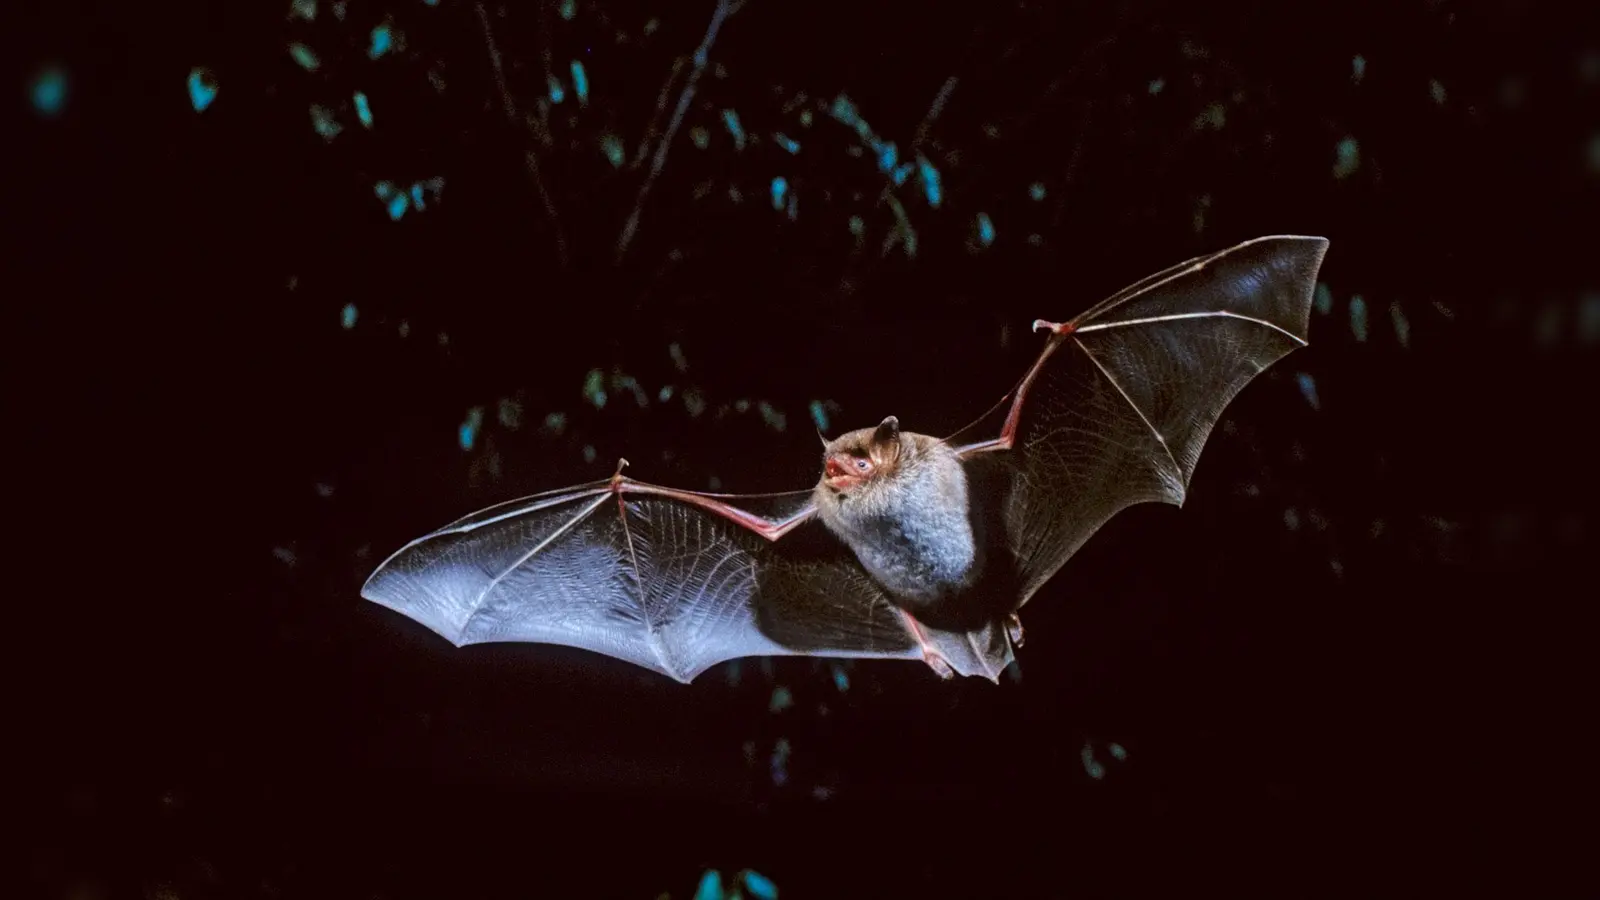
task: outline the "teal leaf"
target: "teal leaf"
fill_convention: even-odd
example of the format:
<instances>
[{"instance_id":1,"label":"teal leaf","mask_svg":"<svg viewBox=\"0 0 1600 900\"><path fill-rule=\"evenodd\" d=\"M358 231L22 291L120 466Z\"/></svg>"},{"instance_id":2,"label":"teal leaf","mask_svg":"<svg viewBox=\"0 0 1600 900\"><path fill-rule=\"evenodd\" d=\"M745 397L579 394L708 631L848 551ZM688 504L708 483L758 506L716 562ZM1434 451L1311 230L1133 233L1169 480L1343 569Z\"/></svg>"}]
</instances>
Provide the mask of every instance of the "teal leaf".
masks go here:
<instances>
[{"instance_id":1,"label":"teal leaf","mask_svg":"<svg viewBox=\"0 0 1600 900\"><path fill-rule=\"evenodd\" d=\"M724 900L723 884L720 872L716 870L707 870L702 876L692 900Z\"/></svg>"},{"instance_id":2,"label":"teal leaf","mask_svg":"<svg viewBox=\"0 0 1600 900\"><path fill-rule=\"evenodd\" d=\"M823 403L818 400L813 400L809 405L809 411L816 426L821 431L826 432L829 427L829 418Z\"/></svg>"},{"instance_id":3,"label":"teal leaf","mask_svg":"<svg viewBox=\"0 0 1600 900\"><path fill-rule=\"evenodd\" d=\"M833 680L838 691L842 693L847 692L850 686L848 674L845 670L842 665L837 662L831 662L831 672Z\"/></svg>"},{"instance_id":4,"label":"teal leaf","mask_svg":"<svg viewBox=\"0 0 1600 900\"><path fill-rule=\"evenodd\" d=\"M1331 313L1333 301L1331 289L1327 283L1319 281L1316 285L1314 293L1314 301L1316 310L1321 314L1325 315Z\"/></svg>"},{"instance_id":5,"label":"teal leaf","mask_svg":"<svg viewBox=\"0 0 1600 900\"><path fill-rule=\"evenodd\" d=\"M768 402L763 400L758 402L757 408L765 424L774 431L781 432L786 431L787 417L783 412L777 409Z\"/></svg>"},{"instance_id":6,"label":"teal leaf","mask_svg":"<svg viewBox=\"0 0 1600 900\"><path fill-rule=\"evenodd\" d=\"M1095 760L1092 748L1086 741L1080 752L1081 761L1086 773L1095 780L1100 780L1104 778L1105 772L1104 767Z\"/></svg>"},{"instance_id":7,"label":"teal leaf","mask_svg":"<svg viewBox=\"0 0 1600 900\"><path fill-rule=\"evenodd\" d=\"M746 134L736 111L731 109L723 109L722 116L725 126L733 138L736 150L743 150L746 142Z\"/></svg>"},{"instance_id":8,"label":"teal leaf","mask_svg":"<svg viewBox=\"0 0 1600 900\"><path fill-rule=\"evenodd\" d=\"M917 162L920 179L930 207L938 209L942 202L942 187L940 173L927 159L919 154Z\"/></svg>"},{"instance_id":9,"label":"teal leaf","mask_svg":"<svg viewBox=\"0 0 1600 900\"><path fill-rule=\"evenodd\" d=\"M375 27L371 32L369 47L367 53L370 58L376 60L394 49L395 43L395 36L391 25L386 22Z\"/></svg>"},{"instance_id":10,"label":"teal leaf","mask_svg":"<svg viewBox=\"0 0 1600 900\"><path fill-rule=\"evenodd\" d=\"M996 236L995 227L987 213L981 211L977 216L978 237L980 244L984 247L991 246Z\"/></svg>"},{"instance_id":11,"label":"teal leaf","mask_svg":"<svg viewBox=\"0 0 1600 900\"><path fill-rule=\"evenodd\" d=\"M888 142L877 145L876 149L878 163L880 170L886 173L892 172L896 167L898 159L896 143Z\"/></svg>"},{"instance_id":12,"label":"teal leaf","mask_svg":"<svg viewBox=\"0 0 1600 900\"><path fill-rule=\"evenodd\" d=\"M607 134L602 140L602 150L608 162L616 168L620 168L625 160L625 150L620 140L614 135Z\"/></svg>"},{"instance_id":13,"label":"teal leaf","mask_svg":"<svg viewBox=\"0 0 1600 900\"><path fill-rule=\"evenodd\" d=\"M35 76L30 91L30 98L35 111L46 117L56 117L64 110L68 94L68 82L65 70L56 66L46 68Z\"/></svg>"},{"instance_id":14,"label":"teal leaf","mask_svg":"<svg viewBox=\"0 0 1600 900\"><path fill-rule=\"evenodd\" d=\"M288 52L298 65L307 71L314 72L320 67L320 60L313 50L301 42L292 42L288 47Z\"/></svg>"},{"instance_id":15,"label":"teal leaf","mask_svg":"<svg viewBox=\"0 0 1600 900\"><path fill-rule=\"evenodd\" d=\"M604 374L598 369L591 369L586 377L583 389L584 397L597 409L603 409L607 403L608 397L604 388L605 382Z\"/></svg>"},{"instance_id":16,"label":"teal leaf","mask_svg":"<svg viewBox=\"0 0 1600 900\"><path fill-rule=\"evenodd\" d=\"M356 91L353 96L353 100L358 118L363 126L370 129L372 127L373 119L368 99L364 92Z\"/></svg>"},{"instance_id":17,"label":"teal leaf","mask_svg":"<svg viewBox=\"0 0 1600 900\"><path fill-rule=\"evenodd\" d=\"M474 447L477 436L482 425L483 413L483 408L480 406L469 409L466 419L458 426L458 441L462 450L471 451Z\"/></svg>"},{"instance_id":18,"label":"teal leaf","mask_svg":"<svg viewBox=\"0 0 1600 900\"><path fill-rule=\"evenodd\" d=\"M1354 174L1359 168L1361 163L1359 142L1353 136L1346 136L1335 147L1335 162L1333 168L1333 176L1337 179L1344 179Z\"/></svg>"},{"instance_id":19,"label":"teal leaf","mask_svg":"<svg viewBox=\"0 0 1600 900\"><path fill-rule=\"evenodd\" d=\"M743 874L743 881L750 894L758 900L777 900L778 894L776 886L770 879L752 870L746 870Z\"/></svg>"},{"instance_id":20,"label":"teal leaf","mask_svg":"<svg viewBox=\"0 0 1600 900\"><path fill-rule=\"evenodd\" d=\"M1301 372L1296 375L1297 384L1305 400L1314 411L1320 410L1320 401L1316 385L1313 377L1310 373Z\"/></svg>"},{"instance_id":21,"label":"teal leaf","mask_svg":"<svg viewBox=\"0 0 1600 900\"><path fill-rule=\"evenodd\" d=\"M580 61L573 60L570 65L574 90L580 105L586 105L589 95L589 84L585 67Z\"/></svg>"},{"instance_id":22,"label":"teal leaf","mask_svg":"<svg viewBox=\"0 0 1600 900\"><path fill-rule=\"evenodd\" d=\"M1392 301L1389 308L1392 325L1398 342L1402 349L1409 348L1410 332L1410 326L1409 321L1398 301Z\"/></svg>"},{"instance_id":23,"label":"teal leaf","mask_svg":"<svg viewBox=\"0 0 1600 900\"><path fill-rule=\"evenodd\" d=\"M389 218L395 221L400 221L400 216L405 215L406 207L408 207L408 201L405 194L395 194L394 197L390 197L387 207L389 211Z\"/></svg>"},{"instance_id":24,"label":"teal leaf","mask_svg":"<svg viewBox=\"0 0 1600 900\"><path fill-rule=\"evenodd\" d=\"M793 705L792 693L785 687L779 686L774 688L769 704L769 711L774 714L789 708Z\"/></svg>"},{"instance_id":25,"label":"teal leaf","mask_svg":"<svg viewBox=\"0 0 1600 900\"><path fill-rule=\"evenodd\" d=\"M309 110L314 130L327 141L332 141L342 132L343 128L335 119L332 111L320 105L313 104Z\"/></svg>"},{"instance_id":26,"label":"teal leaf","mask_svg":"<svg viewBox=\"0 0 1600 900\"><path fill-rule=\"evenodd\" d=\"M201 67L196 67L191 70L187 80L187 86L192 106L198 112L203 112L212 104L219 90L219 86L209 71Z\"/></svg>"}]
</instances>

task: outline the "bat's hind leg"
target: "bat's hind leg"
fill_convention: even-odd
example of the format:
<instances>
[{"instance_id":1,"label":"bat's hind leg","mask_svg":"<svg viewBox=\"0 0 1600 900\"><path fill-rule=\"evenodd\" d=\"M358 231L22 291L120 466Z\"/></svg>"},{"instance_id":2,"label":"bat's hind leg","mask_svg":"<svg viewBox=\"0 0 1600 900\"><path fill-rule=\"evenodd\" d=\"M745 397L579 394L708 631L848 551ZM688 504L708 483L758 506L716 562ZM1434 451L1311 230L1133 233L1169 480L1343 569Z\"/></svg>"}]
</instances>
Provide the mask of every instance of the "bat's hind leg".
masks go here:
<instances>
[{"instance_id":1,"label":"bat's hind leg","mask_svg":"<svg viewBox=\"0 0 1600 900\"><path fill-rule=\"evenodd\" d=\"M1007 634L1013 646L1019 648L1023 646L1025 634L1019 616L1015 611L1006 616L1005 625Z\"/></svg>"},{"instance_id":2,"label":"bat's hind leg","mask_svg":"<svg viewBox=\"0 0 1600 900\"><path fill-rule=\"evenodd\" d=\"M898 611L907 627L908 631L917 642L923 655L923 659L941 679L949 680L954 678L955 672L953 667L945 656L930 643L924 630L915 617L904 609Z\"/></svg>"}]
</instances>

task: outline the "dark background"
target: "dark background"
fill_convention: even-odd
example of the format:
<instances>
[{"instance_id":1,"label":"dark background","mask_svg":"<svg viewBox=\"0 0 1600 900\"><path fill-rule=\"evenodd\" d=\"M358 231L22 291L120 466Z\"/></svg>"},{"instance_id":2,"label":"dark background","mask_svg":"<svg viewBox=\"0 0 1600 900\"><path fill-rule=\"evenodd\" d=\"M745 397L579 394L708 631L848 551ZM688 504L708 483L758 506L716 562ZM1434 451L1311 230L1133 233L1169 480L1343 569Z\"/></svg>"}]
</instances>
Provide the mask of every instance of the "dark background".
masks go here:
<instances>
[{"instance_id":1,"label":"dark background","mask_svg":"<svg viewBox=\"0 0 1600 900\"><path fill-rule=\"evenodd\" d=\"M514 3L486 9L504 78L497 83L478 9L463 1L318 4L310 22L285 3L153 7L67 2L24 10L25 50L8 61L21 164L10 180L7 386L15 583L13 744L29 882L53 897L690 897L705 870L759 870L786 896L1126 896L1185 890L1256 896L1593 891L1568 877L1594 806L1579 736L1594 706L1582 619L1596 592L1577 564L1596 548L1590 426L1600 315L1595 245L1600 169L1600 41L1578 5L1426 2L977 4L748 2L726 19L657 175L651 163L715 4ZM817 476L814 405L833 434L893 414L914 431L952 432L1004 394L1040 345L1026 323L1067 317L1120 286L1181 259L1271 232L1330 237L1309 348L1290 355L1242 394L1210 441L1185 508L1135 508L1108 525L1027 608L1028 643L1002 682L941 682L918 664L746 660L686 686L584 652L528 644L455 649L420 626L358 598L364 576L403 542L485 504L610 473L620 455L647 481L740 491L803 488ZM937 209L914 172L898 186L830 109L843 94L902 163L921 151L942 176ZM395 220L374 189L438 179L443 187ZM200 111L185 86L197 66L217 96ZM385 25L404 40L372 59L371 32ZM781 174L798 205L775 211L769 184ZM312 127L315 103L343 127L331 140ZM320 58L309 72L285 50L295 40ZM357 89L371 98L370 129L351 105ZM59 75L59 107L35 90ZM591 81L580 106L570 62Z\"/></svg>"}]
</instances>

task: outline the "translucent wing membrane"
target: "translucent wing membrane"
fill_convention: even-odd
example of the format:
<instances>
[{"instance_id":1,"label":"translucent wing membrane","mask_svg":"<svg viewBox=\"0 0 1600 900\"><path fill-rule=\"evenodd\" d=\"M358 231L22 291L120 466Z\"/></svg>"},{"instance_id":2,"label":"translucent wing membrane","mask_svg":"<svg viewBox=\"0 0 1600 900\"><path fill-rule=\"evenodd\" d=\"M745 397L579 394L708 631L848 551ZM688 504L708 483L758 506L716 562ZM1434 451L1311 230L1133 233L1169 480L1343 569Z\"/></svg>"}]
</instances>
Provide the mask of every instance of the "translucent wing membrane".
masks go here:
<instances>
[{"instance_id":1,"label":"translucent wing membrane","mask_svg":"<svg viewBox=\"0 0 1600 900\"><path fill-rule=\"evenodd\" d=\"M687 683L718 662L740 657L790 654L921 659L922 653L897 609L848 553L809 520L809 493L744 497L683 492L620 478L513 501L483 510L409 544L380 566L363 588L363 596L420 621L456 644L514 641L566 644L617 657ZM995 678L1011 657L1002 632L992 629L976 634L938 632L929 636L960 672ZM801 522L781 541L772 541L751 525L776 526L798 518Z\"/></svg>"},{"instance_id":2,"label":"translucent wing membrane","mask_svg":"<svg viewBox=\"0 0 1600 900\"><path fill-rule=\"evenodd\" d=\"M1014 448L1012 483L1004 519L1020 576L1023 603L1108 519L1126 506L1150 501L1181 504L1206 439L1229 402L1261 371L1306 341L1315 278L1328 242L1321 238L1270 236L1176 266L1124 289L1055 331L1042 355L1017 390L1000 442Z\"/></svg>"}]
</instances>

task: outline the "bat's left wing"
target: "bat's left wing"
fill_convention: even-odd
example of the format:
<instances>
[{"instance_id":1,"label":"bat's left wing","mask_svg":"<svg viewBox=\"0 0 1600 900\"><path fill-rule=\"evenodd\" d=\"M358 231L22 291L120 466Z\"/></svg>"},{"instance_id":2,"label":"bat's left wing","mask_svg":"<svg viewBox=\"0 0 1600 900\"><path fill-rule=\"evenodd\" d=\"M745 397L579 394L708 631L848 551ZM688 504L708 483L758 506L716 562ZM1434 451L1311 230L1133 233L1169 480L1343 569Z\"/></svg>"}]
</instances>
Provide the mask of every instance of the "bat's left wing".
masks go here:
<instances>
[{"instance_id":1,"label":"bat's left wing","mask_svg":"<svg viewBox=\"0 0 1600 900\"><path fill-rule=\"evenodd\" d=\"M466 517L406 545L378 567L361 590L364 597L416 619L457 645L486 642L556 643L601 652L687 683L716 663L740 657L782 655L921 659L923 654L904 616L850 554L813 516L809 492L768 495L720 495L676 490L618 477L499 504ZM927 638L959 673L996 678L1012 656L1001 627L971 632L928 630Z\"/></svg>"}]
</instances>

